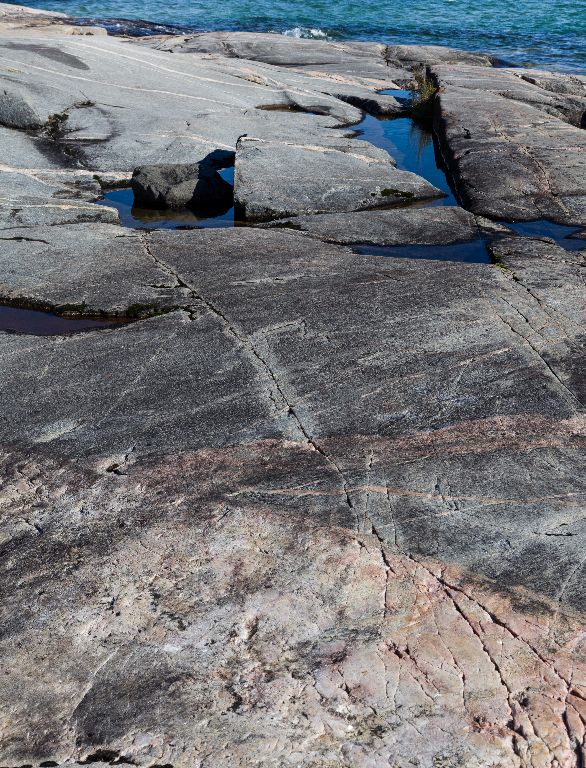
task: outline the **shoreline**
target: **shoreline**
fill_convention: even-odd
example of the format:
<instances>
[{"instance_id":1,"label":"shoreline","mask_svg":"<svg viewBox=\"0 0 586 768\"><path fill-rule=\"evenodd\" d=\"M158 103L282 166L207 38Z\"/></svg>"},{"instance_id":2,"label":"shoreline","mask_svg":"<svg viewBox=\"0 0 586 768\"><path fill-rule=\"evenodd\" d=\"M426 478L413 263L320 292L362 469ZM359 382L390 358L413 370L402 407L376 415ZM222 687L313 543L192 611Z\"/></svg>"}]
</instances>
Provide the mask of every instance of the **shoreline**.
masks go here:
<instances>
[{"instance_id":1,"label":"shoreline","mask_svg":"<svg viewBox=\"0 0 586 768\"><path fill-rule=\"evenodd\" d=\"M483 44L470 46L454 40L450 41L450 33L446 30L446 39L431 39L419 32L410 35L407 31L396 31L385 34L382 30L366 34L350 34L335 30L325 31L318 27L281 25L282 29L271 28L262 24L249 27L230 25L218 27L191 23L174 22L169 20L157 21L148 18L89 15L70 16L62 14L69 22L76 25L102 27L115 36L145 37L164 34L180 36L214 33L235 33L270 34L289 36L294 38L336 43L367 42L375 42L391 45L401 44L446 47L461 47L471 53L485 54L493 48L489 55L500 65L507 67L530 68L543 68L564 73L586 75L586 62L567 61L567 55L562 48L558 48L559 58L541 60L519 50L515 53L510 46L505 46L505 50L499 51L487 41ZM34 8L41 14L48 12L41 8Z\"/></svg>"}]
</instances>

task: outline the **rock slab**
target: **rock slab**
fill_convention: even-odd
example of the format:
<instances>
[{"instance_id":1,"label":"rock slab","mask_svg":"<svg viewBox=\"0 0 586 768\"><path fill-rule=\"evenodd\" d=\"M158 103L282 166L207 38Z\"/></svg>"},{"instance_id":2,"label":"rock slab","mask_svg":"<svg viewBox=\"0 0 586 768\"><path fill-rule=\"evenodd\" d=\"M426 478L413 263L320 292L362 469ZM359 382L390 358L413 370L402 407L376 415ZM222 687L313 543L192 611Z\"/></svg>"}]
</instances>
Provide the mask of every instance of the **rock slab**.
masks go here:
<instances>
[{"instance_id":1,"label":"rock slab","mask_svg":"<svg viewBox=\"0 0 586 768\"><path fill-rule=\"evenodd\" d=\"M387 153L361 141L347 139L320 145L289 143L251 138L240 138L236 148L235 177L235 203L243 220L260 221L299 215L374 209L442 196L442 192L417 175L396 169L393 160Z\"/></svg>"}]
</instances>

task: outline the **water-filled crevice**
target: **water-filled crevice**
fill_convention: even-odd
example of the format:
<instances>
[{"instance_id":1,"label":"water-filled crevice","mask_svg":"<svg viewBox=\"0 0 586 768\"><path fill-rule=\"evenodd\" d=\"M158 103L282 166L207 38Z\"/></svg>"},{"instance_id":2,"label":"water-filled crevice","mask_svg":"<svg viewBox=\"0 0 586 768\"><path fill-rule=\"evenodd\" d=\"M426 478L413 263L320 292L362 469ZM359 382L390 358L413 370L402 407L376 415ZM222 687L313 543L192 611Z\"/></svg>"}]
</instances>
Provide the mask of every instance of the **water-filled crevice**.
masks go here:
<instances>
[{"instance_id":1,"label":"water-filled crevice","mask_svg":"<svg viewBox=\"0 0 586 768\"><path fill-rule=\"evenodd\" d=\"M41 336L66 335L114 327L119 327L129 322L129 319L71 317L59 314L53 311L45 311L22 306L14 306L4 304L0 306L0 332Z\"/></svg>"},{"instance_id":2,"label":"water-filled crevice","mask_svg":"<svg viewBox=\"0 0 586 768\"><path fill-rule=\"evenodd\" d=\"M499 222L510 229L516 234L527 237L552 239L558 245L569 251L580 250L586 248L586 237L576 237L579 233L583 233L584 229L581 227L561 225L544 219L539 220L518 222Z\"/></svg>"},{"instance_id":3,"label":"water-filled crevice","mask_svg":"<svg viewBox=\"0 0 586 768\"><path fill-rule=\"evenodd\" d=\"M458 261L466 263L492 263L492 258L487 246L487 238L480 236L476 239L461 243L426 245L383 246L363 245L353 246L352 250L356 253L363 255L381 256L414 259L425 259L441 261Z\"/></svg>"},{"instance_id":4,"label":"water-filled crevice","mask_svg":"<svg viewBox=\"0 0 586 768\"><path fill-rule=\"evenodd\" d=\"M443 162L437 141L432 131L409 117L386 118L377 118L366 114L363 119L355 128L357 138L364 140L386 151L395 159L398 169L414 173L424 178L443 192L444 196L423 203L427 206L448 206L461 205ZM399 100L411 101L412 91L384 90L382 94L395 96Z\"/></svg>"},{"instance_id":5,"label":"water-filled crevice","mask_svg":"<svg viewBox=\"0 0 586 768\"><path fill-rule=\"evenodd\" d=\"M411 172L425 179L443 192L444 196L416 202L406 201L400 206L424 208L440 206L462 207L457 191L442 157L441 148L433 130L408 116L386 117L365 113L360 123L354 126L352 135L386 151L394 158L398 169ZM187 208L179 209L146 208L136 204L132 187L125 187L106 191L100 203L117 209L122 226L138 229L179 229L220 228L249 225L232 206L213 215ZM374 246L359 243L352 247L357 253L408 258L425 258L435 260L455 260L465 262L490 263L491 259L487 245L491 239L508 233L486 233L479 230L478 238L462 243L434 245ZM586 247L586 239L576 239L579 228L562 226L546 220L529 222L495 222L508 228L510 233L530 237L548 237L567 250L576 250ZM413 99L413 91L405 89L387 89L379 93L393 97L408 107ZM222 178L233 186L234 182L234 165L217 170ZM286 105L269 105L261 108L295 111L294 107ZM292 221L286 225L295 228Z\"/></svg>"},{"instance_id":6,"label":"water-filled crevice","mask_svg":"<svg viewBox=\"0 0 586 768\"><path fill-rule=\"evenodd\" d=\"M417 203L418 207L445 206L462 206L457 191L442 157L441 148L433 131L408 117L381 119L366 115L355 129L358 137L386 150L395 160L399 169L413 172L429 181L444 192L445 197ZM511 233L527 237L549 238L566 250L578 250L586 248L586 238L576 238L582 228L561 225L546 219L524 222L500 220L494 222L509 229ZM399 253L396 247L389 248L387 255L403 255L413 258L449 258L438 255L424 256L419 249L438 248L434 246L417 246L412 255L407 255L410 247L406 245L404 253ZM470 243L471 252L477 255L488 254L486 247L487 238L481 234L478 240ZM490 261L490 258L461 258L466 249L459 245L453 252L458 261ZM409 91L386 90L381 93L403 98L408 98ZM439 246L439 253L447 253L450 246ZM366 246L360 252L375 252L372 248Z\"/></svg>"}]
</instances>

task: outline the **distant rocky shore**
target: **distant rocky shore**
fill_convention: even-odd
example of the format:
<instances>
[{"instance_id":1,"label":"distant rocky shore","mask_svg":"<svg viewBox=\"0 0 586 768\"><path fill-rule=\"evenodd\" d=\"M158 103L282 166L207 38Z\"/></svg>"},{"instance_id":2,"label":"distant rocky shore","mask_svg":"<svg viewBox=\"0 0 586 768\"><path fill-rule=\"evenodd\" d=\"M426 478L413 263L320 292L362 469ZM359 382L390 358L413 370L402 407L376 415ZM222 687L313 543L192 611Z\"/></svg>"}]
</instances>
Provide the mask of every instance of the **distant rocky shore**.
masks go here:
<instances>
[{"instance_id":1,"label":"distant rocky shore","mask_svg":"<svg viewBox=\"0 0 586 768\"><path fill-rule=\"evenodd\" d=\"M0 309L21 310L24 333L6 323L0 333L2 576L3 596L1 767L132 764L146 768L338 768L582 768L586 759L585 472L586 77L502 66L491 57L443 47L307 40L273 34L221 33L119 37L60 15L0 3ZM433 132L436 155L457 205L433 181L407 169L359 131L364 114L381 121L411 118ZM107 193L121 187L145 208L191 212L201 229L126 227ZM441 248L484 248L486 264L440 259ZM41 315L70 320L67 334L44 332ZM105 327L74 326L89 317Z\"/></svg>"}]
</instances>

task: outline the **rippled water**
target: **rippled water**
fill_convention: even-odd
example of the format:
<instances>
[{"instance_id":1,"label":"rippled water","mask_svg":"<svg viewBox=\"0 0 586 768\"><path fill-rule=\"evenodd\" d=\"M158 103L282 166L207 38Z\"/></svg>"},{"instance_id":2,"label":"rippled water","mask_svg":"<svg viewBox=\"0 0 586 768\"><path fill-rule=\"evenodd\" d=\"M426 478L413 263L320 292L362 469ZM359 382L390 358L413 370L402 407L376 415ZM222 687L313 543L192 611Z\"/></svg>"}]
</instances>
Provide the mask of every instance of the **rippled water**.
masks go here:
<instances>
[{"instance_id":1,"label":"rippled water","mask_svg":"<svg viewBox=\"0 0 586 768\"><path fill-rule=\"evenodd\" d=\"M488 52L514 63L586 72L586 2L582 0L412 0L408 3L391 0L364 0L360 3L351 2L272 0L169 0L162 5L148 0L29 0L28 5L52 9L79 16L142 19L200 30L224 29L231 30L275 31L297 36L328 37L335 39L371 39L387 43L411 43L438 44Z\"/></svg>"}]
</instances>

